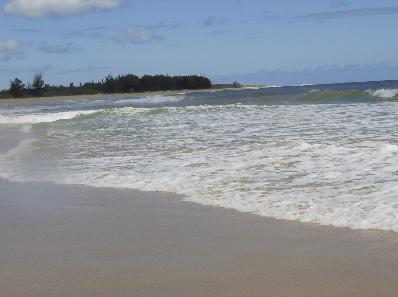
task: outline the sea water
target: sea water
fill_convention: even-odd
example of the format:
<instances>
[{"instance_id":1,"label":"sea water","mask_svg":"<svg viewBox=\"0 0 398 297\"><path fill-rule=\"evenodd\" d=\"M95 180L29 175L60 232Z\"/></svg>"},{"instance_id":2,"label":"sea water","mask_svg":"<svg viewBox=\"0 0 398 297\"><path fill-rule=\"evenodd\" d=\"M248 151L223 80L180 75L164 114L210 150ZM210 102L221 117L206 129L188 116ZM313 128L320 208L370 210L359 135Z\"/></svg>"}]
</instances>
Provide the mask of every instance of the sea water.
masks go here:
<instances>
[{"instance_id":1,"label":"sea water","mask_svg":"<svg viewBox=\"0 0 398 297\"><path fill-rule=\"evenodd\" d=\"M226 91L118 98L103 100L71 100L46 104L34 103L15 106L0 106L0 127L16 129L27 135L18 146L0 155L0 177L13 181L43 181L67 184L80 184L102 187L129 188L147 191L166 191L184 195L185 200L276 218L360 229L398 230L398 86L396 82L290 87Z\"/></svg>"}]
</instances>

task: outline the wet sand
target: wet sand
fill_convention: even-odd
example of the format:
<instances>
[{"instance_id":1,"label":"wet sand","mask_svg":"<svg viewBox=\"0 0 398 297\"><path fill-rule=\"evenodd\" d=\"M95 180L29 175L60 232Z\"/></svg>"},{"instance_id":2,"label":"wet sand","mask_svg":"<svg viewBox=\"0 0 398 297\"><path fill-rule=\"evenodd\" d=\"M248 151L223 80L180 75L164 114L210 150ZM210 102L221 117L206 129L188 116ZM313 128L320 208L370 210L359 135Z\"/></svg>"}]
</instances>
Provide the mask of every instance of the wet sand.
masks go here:
<instances>
[{"instance_id":1,"label":"wet sand","mask_svg":"<svg viewBox=\"0 0 398 297\"><path fill-rule=\"evenodd\" d=\"M82 296L86 297L133 296L154 296L231 297L235 296L306 297L392 297L398 296L398 234L373 231L358 231L275 220L218 208L206 207L183 201L178 196L164 193L143 193L137 191L54 185L41 183L26 183L20 184L0 181L0 296L11 297Z\"/></svg>"},{"instance_id":2,"label":"wet sand","mask_svg":"<svg viewBox=\"0 0 398 297\"><path fill-rule=\"evenodd\" d=\"M20 142L29 137L29 133L24 133L21 129L21 127L9 125L4 126L0 124L0 154L3 154L17 147Z\"/></svg>"}]
</instances>

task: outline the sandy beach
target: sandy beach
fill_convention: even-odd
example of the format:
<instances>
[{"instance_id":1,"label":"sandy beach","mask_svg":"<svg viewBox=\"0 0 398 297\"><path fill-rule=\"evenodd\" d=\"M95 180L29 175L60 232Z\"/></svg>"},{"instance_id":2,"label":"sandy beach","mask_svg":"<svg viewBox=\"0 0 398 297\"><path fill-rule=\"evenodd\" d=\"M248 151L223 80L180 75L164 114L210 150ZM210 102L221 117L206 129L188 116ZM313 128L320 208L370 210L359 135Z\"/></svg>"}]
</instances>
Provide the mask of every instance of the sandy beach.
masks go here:
<instances>
[{"instance_id":1,"label":"sandy beach","mask_svg":"<svg viewBox=\"0 0 398 297\"><path fill-rule=\"evenodd\" d=\"M179 197L169 194L95 188L79 186L65 186L35 183L12 183L0 181L0 296L14 297L77 296L93 297L104 296L255 296L318 297L322 296L345 297L389 297L397 296L398 286L396 279L398 271L398 237L395 233L371 231L358 231L275 220L218 208L206 207L181 201Z\"/></svg>"}]
</instances>

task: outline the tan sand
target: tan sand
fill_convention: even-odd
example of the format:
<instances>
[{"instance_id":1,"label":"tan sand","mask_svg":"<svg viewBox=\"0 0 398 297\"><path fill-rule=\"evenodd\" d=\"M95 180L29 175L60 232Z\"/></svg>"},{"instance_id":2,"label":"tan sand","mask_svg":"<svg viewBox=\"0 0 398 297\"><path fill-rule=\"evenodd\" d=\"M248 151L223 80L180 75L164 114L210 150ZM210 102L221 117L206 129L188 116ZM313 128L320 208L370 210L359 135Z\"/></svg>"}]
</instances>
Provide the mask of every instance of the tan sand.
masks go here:
<instances>
[{"instance_id":1,"label":"tan sand","mask_svg":"<svg viewBox=\"0 0 398 297\"><path fill-rule=\"evenodd\" d=\"M357 231L290 222L279 221L223 209L207 207L180 201L179 197L161 193L144 193L127 190L98 189L80 186L61 186L46 184L19 184L0 181L0 296L9 297L102 297L145 296L180 297L184 296L201 297L267 296L274 297L398 297L398 234L373 231Z\"/></svg>"}]
</instances>

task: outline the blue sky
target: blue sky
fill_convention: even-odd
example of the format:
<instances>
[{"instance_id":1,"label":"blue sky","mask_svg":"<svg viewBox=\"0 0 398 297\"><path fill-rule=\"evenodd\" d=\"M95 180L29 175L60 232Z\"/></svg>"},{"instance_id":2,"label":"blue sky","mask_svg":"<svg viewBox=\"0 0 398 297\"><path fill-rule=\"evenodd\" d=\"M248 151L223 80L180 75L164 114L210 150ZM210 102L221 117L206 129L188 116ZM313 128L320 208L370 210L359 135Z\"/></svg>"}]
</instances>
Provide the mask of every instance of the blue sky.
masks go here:
<instances>
[{"instance_id":1,"label":"blue sky","mask_svg":"<svg viewBox=\"0 0 398 297\"><path fill-rule=\"evenodd\" d=\"M35 72L44 72L46 82L67 84L72 81L76 83L89 80L97 80L108 74L134 73L139 75L156 73L185 74L197 73L207 75L215 82L230 82L236 80L245 83L295 84L369 80L398 79L398 38L395 31L398 26L398 4L396 0L281 0L277 1L243 0L194 1L171 0L0 0L1 7L0 24L0 88L6 88L11 78L18 77L29 81Z\"/></svg>"}]
</instances>

